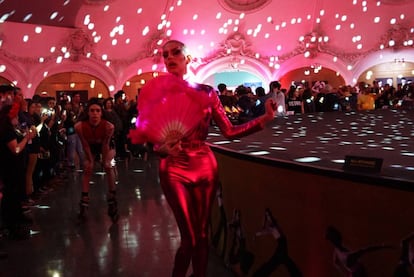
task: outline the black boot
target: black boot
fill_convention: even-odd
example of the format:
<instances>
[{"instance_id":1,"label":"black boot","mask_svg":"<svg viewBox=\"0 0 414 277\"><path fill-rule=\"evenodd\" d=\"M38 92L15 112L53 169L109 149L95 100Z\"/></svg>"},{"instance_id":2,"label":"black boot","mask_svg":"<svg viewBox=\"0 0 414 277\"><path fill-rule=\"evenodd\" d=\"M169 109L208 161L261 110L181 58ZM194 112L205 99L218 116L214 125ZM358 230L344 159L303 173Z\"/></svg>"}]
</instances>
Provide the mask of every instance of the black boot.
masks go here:
<instances>
[{"instance_id":1,"label":"black boot","mask_svg":"<svg viewBox=\"0 0 414 277\"><path fill-rule=\"evenodd\" d=\"M114 193L113 191L109 193L107 197L108 211L108 215L114 223L118 221L119 216L118 214L117 201L115 195L115 191Z\"/></svg>"}]
</instances>

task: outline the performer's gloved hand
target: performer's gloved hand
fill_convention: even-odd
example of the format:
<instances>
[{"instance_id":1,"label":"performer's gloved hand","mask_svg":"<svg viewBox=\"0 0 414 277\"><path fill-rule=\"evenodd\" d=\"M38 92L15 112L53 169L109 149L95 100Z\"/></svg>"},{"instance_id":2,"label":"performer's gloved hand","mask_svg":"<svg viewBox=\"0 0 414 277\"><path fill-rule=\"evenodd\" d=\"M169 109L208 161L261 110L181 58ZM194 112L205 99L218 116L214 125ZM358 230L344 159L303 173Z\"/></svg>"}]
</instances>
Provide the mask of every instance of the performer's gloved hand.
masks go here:
<instances>
[{"instance_id":1,"label":"performer's gloved hand","mask_svg":"<svg viewBox=\"0 0 414 277\"><path fill-rule=\"evenodd\" d=\"M182 150L181 142L182 134L176 133L170 133L166 138L164 141L156 150L158 152L161 157L165 157L169 155L175 156L176 155Z\"/></svg>"}]
</instances>

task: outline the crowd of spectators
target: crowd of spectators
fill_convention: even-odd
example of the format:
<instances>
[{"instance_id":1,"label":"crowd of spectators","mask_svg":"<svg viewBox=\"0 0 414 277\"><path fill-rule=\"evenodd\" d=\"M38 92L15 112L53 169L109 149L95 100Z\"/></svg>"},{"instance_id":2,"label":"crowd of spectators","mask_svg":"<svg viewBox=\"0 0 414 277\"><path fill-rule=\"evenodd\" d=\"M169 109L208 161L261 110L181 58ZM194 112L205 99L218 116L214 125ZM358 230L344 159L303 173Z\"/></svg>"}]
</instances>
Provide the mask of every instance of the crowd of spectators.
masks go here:
<instances>
[{"instance_id":1,"label":"crowd of spectators","mask_svg":"<svg viewBox=\"0 0 414 277\"><path fill-rule=\"evenodd\" d=\"M379 81L373 81L372 84L365 82L360 82L354 86L346 85L336 88L332 87L328 82L321 81L317 81L312 84L304 83L293 85L284 89L278 81L271 82L267 91L262 87L257 87L254 91L249 87L242 85L237 86L234 91L228 89L226 84L220 83L217 88L220 99L229 117L233 122L242 123L263 114L265 100L270 97L276 102L278 106L275 116L285 116L297 114L320 112L345 111L356 111L380 109L414 109L413 103L414 97L414 83L409 81L394 87L389 84L380 85Z\"/></svg>"},{"instance_id":2,"label":"crowd of spectators","mask_svg":"<svg viewBox=\"0 0 414 277\"><path fill-rule=\"evenodd\" d=\"M0 170L1 227L16 237L24 236L25 227L30 221L30 210L40 199L61 182L68 170L82 170L84 155L81 143L74 129L75 123L83 118L85 102L80 101L80 94L65 95L58 99L36 95L29 99L24 99L21 89L9 84L0 86ZM354 86L348 85L334 89L328 82L319 81L309 84L299 84L284 88L279 81L272 81L267 89L258 86L254 91L249 87L242 85L237 86L234 91L228 89L226 84L218 84L217 92L230 120L238 125L264 114L265 99L271 98L278 104L274 116L286 116L306 113L344 111L356 111L380 109L413 109L414 91L414 83L408 82L394 87L388 84L383 85L375 81L371 84L362 82ZM145 152L143 149L130 144L127 138L128 131L133 124L133 118L137 118L136 100L129 100L125 92L121 90L112 97L101 99L104 109L104 117L115 126L114 136L117 160L128 158L134 149ZM8 178L13 175L7 170L11 165L17 174L12 178Z\"/></svg>"},{"instance_id":3,"label":"crowd of spectators","mask_svg":"<svg viewBox=\"0 0 414 277\"><path fill-rule=\"evenodd\" d=\"M15 238L25 238L29 236L31 221L31 208L37 204L56 187L62 184L66 173L71 170L82 170L84 154L79 138L74 128L75 124L85 116L85 102L81 102L80 93L65 94L58 99L54 97L35 95L31 98L24 98L21 89L9 84L2 84L0 88L0 195L1 207L0 236L5 235ZM125 159L129 157L127 133L131 125L131 119L137 116L135 100L129 100L125 92L121 90L116 93L114 98L100 99L105 104L104 117L115 126L115 140L117 148L117 160Z\"/></svg>"}]
</instances>

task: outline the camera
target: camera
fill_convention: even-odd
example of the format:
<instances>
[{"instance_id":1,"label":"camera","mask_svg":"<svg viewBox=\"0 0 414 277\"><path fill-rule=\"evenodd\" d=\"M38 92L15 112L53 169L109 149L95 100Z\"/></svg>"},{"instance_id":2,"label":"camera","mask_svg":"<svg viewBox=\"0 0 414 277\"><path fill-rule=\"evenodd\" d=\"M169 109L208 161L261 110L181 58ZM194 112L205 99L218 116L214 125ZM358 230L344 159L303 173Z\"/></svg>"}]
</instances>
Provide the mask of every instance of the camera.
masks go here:
<instances>
[{"instance_id":1,"label":"camera","mask_svg":"<svg viewBox=\"0 0 414 277\"><path fill-rule=\"evenodd\" d=\"M53 114L53 110L44 108L42 111L42 115L52 116L51 115Z\"/></svg>"}]
</instances>

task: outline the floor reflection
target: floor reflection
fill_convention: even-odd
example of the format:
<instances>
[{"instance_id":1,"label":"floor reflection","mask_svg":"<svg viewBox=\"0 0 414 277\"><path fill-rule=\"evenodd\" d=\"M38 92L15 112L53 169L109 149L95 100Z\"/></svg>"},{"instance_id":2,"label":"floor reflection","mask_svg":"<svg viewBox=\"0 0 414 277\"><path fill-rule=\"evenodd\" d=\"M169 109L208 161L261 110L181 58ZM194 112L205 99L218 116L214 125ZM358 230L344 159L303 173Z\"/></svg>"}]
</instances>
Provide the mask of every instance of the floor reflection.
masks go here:
<instances>
[{"instance_id":1,"label":"floor reflection","mask_svg":"<svg viewBox=\"0 0 414 277\"><path fill-rule=\"evenodd\" d=\"M4 239L0 241L0 249L7 252L8 258L0 260L0 276L5 277L28 276L32 277L89 276L170 276L175 252L179 244L179 234L171 211L158 184L157 169L158 160L152 156L149 161L133 158L129 160L118 162L117 167L118 185L117 194L120 218L117 224L113 224L107 214L105 175L95 174L92 179L89 210L86 222L79 222L77 216L82 172L76 171L68 172L64 182L39 201L39 205L33 207L31 215L34 221L30 238L26 240L16 240ZM209 276L231 276L221 261L213 255L209 267Z\"/></svg>"}]
</instances>

